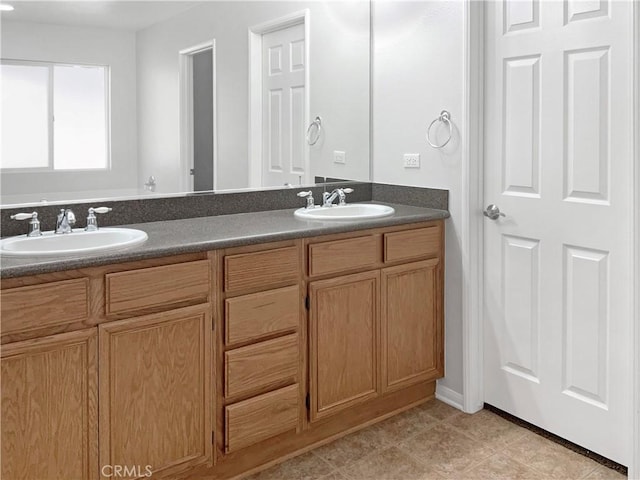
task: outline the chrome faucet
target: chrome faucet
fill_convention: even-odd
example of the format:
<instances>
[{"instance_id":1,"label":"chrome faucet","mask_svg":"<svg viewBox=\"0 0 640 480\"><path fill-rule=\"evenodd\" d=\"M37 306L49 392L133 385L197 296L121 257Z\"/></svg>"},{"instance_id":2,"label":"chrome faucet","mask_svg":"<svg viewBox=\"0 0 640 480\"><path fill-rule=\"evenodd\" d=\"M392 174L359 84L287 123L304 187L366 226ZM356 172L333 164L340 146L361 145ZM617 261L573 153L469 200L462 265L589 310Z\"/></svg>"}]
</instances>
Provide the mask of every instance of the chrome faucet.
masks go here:
<instances>
[{"instance_id":1,"label":"chrome faucet","mask_svg":"<svg viewBox=\"0 0 640 480\"><path fill-rule=\"evenodd\" d=\"M100 214L105 213L112 211L112 208L106 207L92 207L88 209L87 226L86 224L85 231L91 232L92 231L97 231L99 227L98 228L97 218L95 214L98 213Z\"/></svg>"},{"instance_id":2,"label":"chrome faucet","mask_svg":"<svg viewBox=\"0 0 640 480\"><path fill-rule=\"evenodd\" d=\"M55 232L57 234L63 234L72 233L72 226L75 225L76 219L75 215L72 210L68 209L61 209L57 217Z\"/></svg>"},{"instance_id":3,"label":"chrome faucet","mask_svg":"<svg viewBox=\"0 0 640 480\"><path fill-rule=\"evenodd\" d=\"M333 203L336 198L339 198L338 206L342 206L346 205L346 194L354 192L352 188L336 188L331 193L327 192L323 192L323 206L326 207L333 206Z\"/></svg>"},{"instance_id":4,"label":"chrome faucet","mask_svg":"<svg viewBox=\"0 0 640 480\"><path fill-rule=\"evenodd\" d=\"M25 220L30 219L29 226L29 230L26 237L35 237L43 235L40 229L40 222L38 219L38 215L35 211L31 213L19 213L11 216L10 218L16 220Z\"/></svg>"}]
</instances>

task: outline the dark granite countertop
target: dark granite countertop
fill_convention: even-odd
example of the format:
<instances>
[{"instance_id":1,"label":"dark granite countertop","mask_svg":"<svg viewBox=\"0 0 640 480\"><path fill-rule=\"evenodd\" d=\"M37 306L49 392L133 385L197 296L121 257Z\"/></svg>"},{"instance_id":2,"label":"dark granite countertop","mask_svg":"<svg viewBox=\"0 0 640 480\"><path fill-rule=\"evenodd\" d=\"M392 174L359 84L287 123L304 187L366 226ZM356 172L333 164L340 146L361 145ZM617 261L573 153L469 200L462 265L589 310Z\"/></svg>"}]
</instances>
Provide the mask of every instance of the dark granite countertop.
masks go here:
<instances>
[{"instance_id":1,"label":"dark granite countertop","mask_svg":"<svg viewBox=\"0 0 640 480\"><path fill-rule=\"evenodd\" d=\"M299 238L435 220L449 217L449 211L403 205L384 203L394 207L396 211L392 216L382 218L352 222L342 222L332 221L324 222L298 220L293 215L294 209L278 210L194 218L127 225L121 227L135 228L147 232L149 238L144 244L126 249L96 254L60 257L56 258L34 257L28 258L6 257L0 258L0 278L9 278L153 258L179 254L205 251L235 246L239 246L270 242L295 238Z\"/></svg>"}]
</instances>

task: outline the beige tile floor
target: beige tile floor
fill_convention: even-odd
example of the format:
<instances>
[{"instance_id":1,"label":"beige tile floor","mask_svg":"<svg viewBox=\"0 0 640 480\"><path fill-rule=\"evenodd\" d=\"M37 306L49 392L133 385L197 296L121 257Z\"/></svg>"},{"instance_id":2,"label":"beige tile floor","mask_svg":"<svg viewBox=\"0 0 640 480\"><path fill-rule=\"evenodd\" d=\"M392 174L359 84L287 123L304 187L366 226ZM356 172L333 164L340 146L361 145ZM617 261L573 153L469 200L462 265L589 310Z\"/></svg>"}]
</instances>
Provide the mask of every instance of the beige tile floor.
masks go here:
<instances>
[{"instance_id":1,"label":"beige tile floor","mask_svg":"<svg viewBox=\"0 0 640 480\"><path fill-rule=\"evenodd\" d=\"M422 480L433 479L472 480L527 480L556 479L565 480L590 479L623 480L624 476L566 448L537 435L485 410L469 416L437 400L436 399L420 406L249 477L250 480Z\"/></svg>"}]
</instances>

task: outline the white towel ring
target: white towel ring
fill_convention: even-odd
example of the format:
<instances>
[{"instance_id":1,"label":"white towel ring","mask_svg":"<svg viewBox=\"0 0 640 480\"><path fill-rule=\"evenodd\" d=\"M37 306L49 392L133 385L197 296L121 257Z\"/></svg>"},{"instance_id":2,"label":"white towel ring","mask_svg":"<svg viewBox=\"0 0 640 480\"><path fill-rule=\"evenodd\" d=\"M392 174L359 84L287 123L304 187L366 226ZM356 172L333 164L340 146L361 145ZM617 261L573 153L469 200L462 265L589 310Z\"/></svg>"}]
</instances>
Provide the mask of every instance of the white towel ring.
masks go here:
<instances>
[{"instance_id":1,"label":"white towel ring","mask_svg":"<svg viewBox=\"0 0 640 480\"><path fill-rule=\"evenodd\" d=\"M317 116L309 126L307 130L306 135L307 143L311 146L316 144L320 138L322 129L322 121L320 116ZM316 131L315 139L312 141L312 130L315 125Z\"/></svg>"},{"instance_id":2,"label":"white towel ring","mask_svg":"<svg viewBox=\"0 0 640 480\"><path fill-rule=\"evenodd\" d=\"M442 148L448 144L452 137L452 124L450 120L451 116L449 112L445 110L443 110L440 115L440 116L433 120L429 126L427 131L426 136L427 141L432 148L438 149ZM431 129L435 123L440 121L447 124L449 131L449 135L446 141L441 145L437 145L431 142L430 137L430 133Z\"/></svg>"}]
</instances>

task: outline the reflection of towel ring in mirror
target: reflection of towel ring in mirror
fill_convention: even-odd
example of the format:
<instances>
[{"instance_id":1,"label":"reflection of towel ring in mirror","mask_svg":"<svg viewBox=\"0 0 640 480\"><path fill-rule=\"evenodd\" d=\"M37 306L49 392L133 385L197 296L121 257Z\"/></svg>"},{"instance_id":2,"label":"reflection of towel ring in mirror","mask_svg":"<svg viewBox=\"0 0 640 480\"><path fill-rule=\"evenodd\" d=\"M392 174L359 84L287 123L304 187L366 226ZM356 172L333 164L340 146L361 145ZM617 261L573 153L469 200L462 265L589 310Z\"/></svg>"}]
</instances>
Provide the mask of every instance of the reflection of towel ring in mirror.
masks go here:
<instances>
[{"instance_id":1,"label":"reflection of towel ring in mirror","mask_svg":"<svg viewBox=\"0 0 640 480\"><path fill-rule=\"evenodd\" d=\"M438 118L432 121L428 128L426 136L427 141L432 148L438 149L442 148L448 144L452 137L452 124L450 120L451 115L447 110L443 110ZM449 135L446 141L441 145L437 145L431 142L430 137L430 131L434 124L439 121L445 123L448 127L449 131Z\"/></svg>"},{"instance_id":2,"label":"reflection of towel ring in mirror","mask_svg":"<svg viewBox=\"0 0 640 480\"><path fill-rule=\"evenodd\" d=\"M306 136L308 144L312 146L316 144L320 138L322 129L322 122L321 117L317 116L314 120L309 126L307 130ZM312 140L312 134L314 125L316 129L315 139Z\"/></svg>"}]
</instances>

